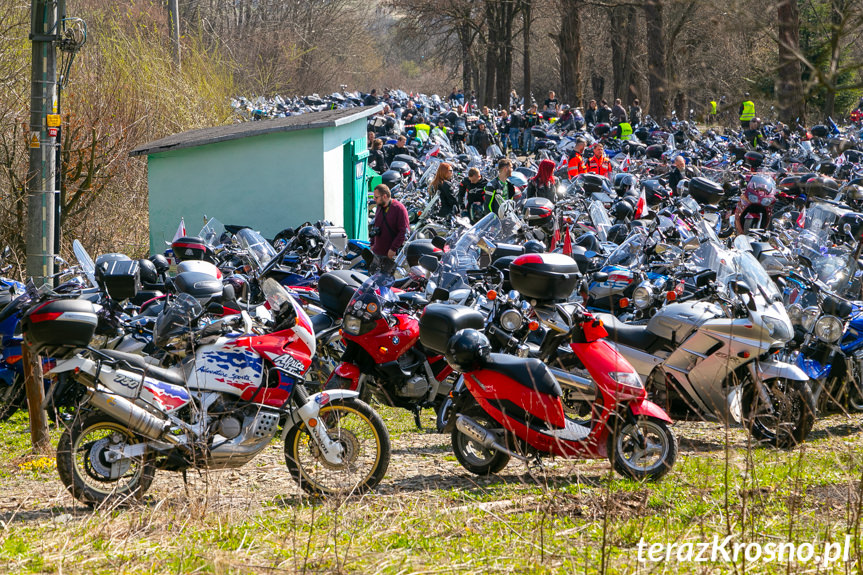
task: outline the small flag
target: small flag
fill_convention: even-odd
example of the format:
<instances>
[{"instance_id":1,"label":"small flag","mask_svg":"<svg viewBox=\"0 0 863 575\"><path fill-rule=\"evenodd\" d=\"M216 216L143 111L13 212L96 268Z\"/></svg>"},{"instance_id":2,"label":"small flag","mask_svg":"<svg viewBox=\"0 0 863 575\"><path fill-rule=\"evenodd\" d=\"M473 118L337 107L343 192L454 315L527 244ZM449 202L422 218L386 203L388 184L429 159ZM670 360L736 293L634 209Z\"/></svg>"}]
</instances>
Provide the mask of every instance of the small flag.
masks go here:
<instances>
[{"instance_id":1,"label":"small flag","mask_svg":"<svg viewBox=\"0 0 863 575\"><path fill-rule=\"evenodd\" d=\"M570 256L572 255L572 245L570 229L567 225L564 237L563 246L562 250L563 254Z\"/></svg>"},{"instance_id":2,"label":"small flag","mask_svg":"<svg viewBox=\"0 0 863 575\"><path fill-rule=\"evenodd\" d=\"M644 215L646 207L646 197L643 186L640 190L639 197L635 209L634 219L639 219Z\"/></svg>"},{"instance_id":3,"label":"small flag","mask_svg":"<svg viewBox=\"0 0 863 575\"><path fill-rule=\"evenodd\" d=\"M179 224L176 232L172 240L172 243L178 239L186 236L186 229L184 221L184 218L181 217L181 220Z\"/></svg>"},{"instance_id":4,"label":"small flag","mask_svg":"<svg viewBox=\"0 0 863 575\"><path fill-rule=\"evenodd\" d=\"M803 228L805 224L806 207L804 206L801 210L796 222L799 227Z\"/></svg>"}]
</instances>

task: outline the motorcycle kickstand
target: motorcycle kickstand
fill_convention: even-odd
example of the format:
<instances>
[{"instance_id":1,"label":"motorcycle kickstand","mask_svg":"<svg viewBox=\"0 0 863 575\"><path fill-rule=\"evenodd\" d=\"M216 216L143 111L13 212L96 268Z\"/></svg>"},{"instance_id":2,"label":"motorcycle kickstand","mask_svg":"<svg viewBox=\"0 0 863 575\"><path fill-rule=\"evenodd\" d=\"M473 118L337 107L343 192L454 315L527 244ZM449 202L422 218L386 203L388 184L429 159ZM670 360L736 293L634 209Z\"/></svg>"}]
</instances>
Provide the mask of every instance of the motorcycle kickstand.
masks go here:
<instances>
[{"instance_id":1,"label":"motorcycle kickstand","mask_svg":"<svg viewBox=\"0 0 863 575\"><path fill-rule=\"evenodd\" d=\"M424 430L422 425L420 416L422 408L420 405L415 405L412 410L414 417L414 422L417 429L422 432Z\"/></svg>"}]
</instances>

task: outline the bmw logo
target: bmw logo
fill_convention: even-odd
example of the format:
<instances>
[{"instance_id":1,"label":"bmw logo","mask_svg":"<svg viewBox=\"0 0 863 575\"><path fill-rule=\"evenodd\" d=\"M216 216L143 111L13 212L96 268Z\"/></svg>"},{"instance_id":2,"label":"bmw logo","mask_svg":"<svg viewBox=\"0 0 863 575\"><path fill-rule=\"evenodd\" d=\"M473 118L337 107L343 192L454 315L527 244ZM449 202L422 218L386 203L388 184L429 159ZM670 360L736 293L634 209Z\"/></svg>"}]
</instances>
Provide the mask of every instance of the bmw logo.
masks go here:
<instances>
[{"instance_id":1,"label":"bmw logo","mask_svg":"<svg viewBox=\"0 0 863 575\"><path fill-rule=\"evenodd\" d=\"M392 342L394 345L398 345L400 340L398 336L392 338Z\"/></svg>"}]
</instances>

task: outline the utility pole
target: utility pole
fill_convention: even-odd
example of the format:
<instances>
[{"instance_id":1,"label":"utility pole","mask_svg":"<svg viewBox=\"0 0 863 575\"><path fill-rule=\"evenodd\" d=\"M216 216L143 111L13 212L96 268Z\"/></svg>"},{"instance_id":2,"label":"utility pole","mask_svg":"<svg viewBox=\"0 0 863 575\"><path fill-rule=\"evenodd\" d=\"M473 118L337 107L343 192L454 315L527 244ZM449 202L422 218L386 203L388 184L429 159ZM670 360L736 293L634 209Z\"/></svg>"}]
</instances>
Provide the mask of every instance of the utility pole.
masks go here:
<instances>
[{"instance_id":1,"label":"utility pole","mask_svg":"<svg viewBox=\"0 0 863 575\"><path fill-rule=\"evenodd\" d=\"M179 71L181 65L181 49L180 42L179 21L178 0L168 0L169 24L171 37L172 49L176 66Z\"/></svg>"},{"instance_id":2,"label":"utility pole","mask_svg":"<svg viewBox=\"0 0 863 575\"><path fill-rule=\"evenodd\" d=\"M56 129L59 125L56 109L57 102L56 79L56 43L59 38L56 0L32 0L31 9L32 70L31 79L30 155L27 182L28 191L27 274L39 285L51 281L53 270L55 202L55 157ZM44 450L50 446L45 413L42 407L44 395L41 361L37 355L26 353L28 364L25 368L25 382L30 413L31 439L36 450Z\"/></svg>"}]
</instances>

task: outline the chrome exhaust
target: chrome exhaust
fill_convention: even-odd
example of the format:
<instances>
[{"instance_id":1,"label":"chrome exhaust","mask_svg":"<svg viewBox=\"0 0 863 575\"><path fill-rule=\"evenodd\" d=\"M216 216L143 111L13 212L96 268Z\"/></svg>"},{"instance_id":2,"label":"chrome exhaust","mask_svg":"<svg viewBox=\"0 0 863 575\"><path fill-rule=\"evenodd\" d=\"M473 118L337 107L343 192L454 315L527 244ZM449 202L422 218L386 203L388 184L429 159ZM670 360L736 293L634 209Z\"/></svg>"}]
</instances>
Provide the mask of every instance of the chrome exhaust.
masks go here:
<instances>
[{"instance_id":1,"label":"chrome exhaust","mask_svg":"<svg viewBox=\"0 0 863 575\"><path fill-rule=\"evenodd\" d=\"M137 433L150 439L166 441L173 444L177 444L176 439L166 433L170 426L170 422L160 418L121 396L105 394L97 391L89 393L89 403Z\"/></svg>"},{"instance_id":2,"label":"chrome exhaust","mask_svg":"<svg viewBox=\"0 0 863 575\"><path fill-rule=\"evenodd\" d=\"M474 420L467 416L459 414L456 419L456 428L462 433L472 440L487 448L506 453L510 456L525 462L530 461L530 458L514 452L499 443L496 439L493 433L487 430Z\"/></svg>"}]
</instances>

